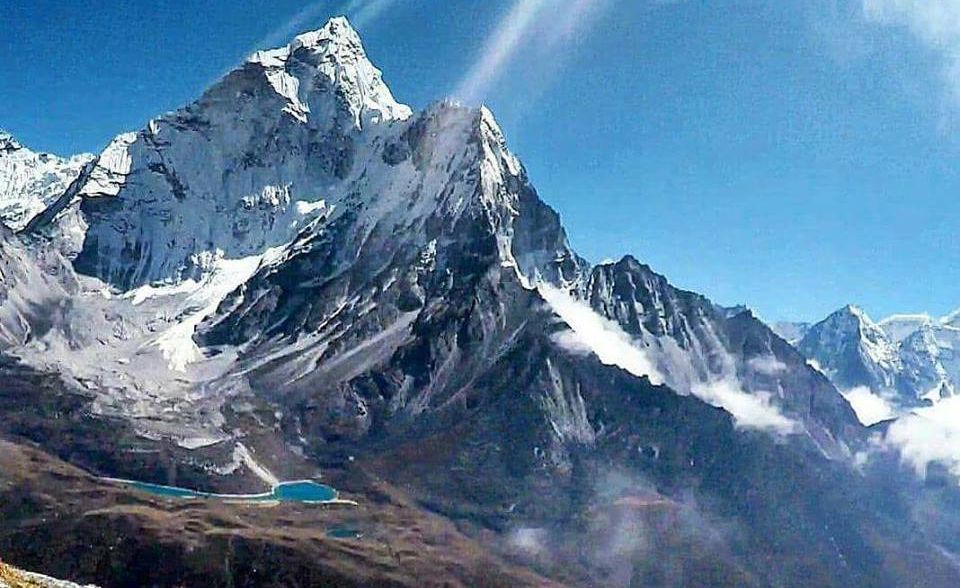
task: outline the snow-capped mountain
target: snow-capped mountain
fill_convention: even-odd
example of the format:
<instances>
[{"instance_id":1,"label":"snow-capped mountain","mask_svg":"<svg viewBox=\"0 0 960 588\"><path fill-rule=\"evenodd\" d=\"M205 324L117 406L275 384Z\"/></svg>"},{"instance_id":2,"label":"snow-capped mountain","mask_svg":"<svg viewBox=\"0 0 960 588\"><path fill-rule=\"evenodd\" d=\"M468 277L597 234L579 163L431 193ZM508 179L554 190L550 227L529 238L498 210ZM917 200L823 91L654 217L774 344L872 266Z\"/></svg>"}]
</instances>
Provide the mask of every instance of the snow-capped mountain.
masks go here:
<instances>
[{"instance_id":1,"label":"snow-capped mountain","mask_svg":"<svg viewBox=\"0 0 960 588\"><path fill-rule=\"evenodd\" d=\"M847 305L810 328L798 344L798 349L810 360L814 362L840 389L848 389L865 385L871 389L896 390L898 374L902 371L902 365L895 346L891 342L884 331L859 307Z\"/></svg>"},{"instance_id":2,"label":"snow-capped mountain","mask_svg":"<svg viewBox=\"0 0 960 588\"><path fill-rule=\"evenodd\" d=\"M394 124L411 116L410 109L395 102L379 73L366 58L358 36L344 20L334 20L324 29L299 36L284 48L256 53L188 107L153 120L142 131L120 135L96 158L93 166L29 230L57 230L61 247L76 260L77 269L125 290L150 283L201 279L221 260L253 256L289 242L308 222L327 213L350 193L351 171L363 168L357 160L382 147Z\"/></svg>"},{"instance_id":3,"label":"snow-capped mountain","mask_svg":"<svg viewBox=\"0 0 960 588\"><path fill-rule=\"evenodd\" d=\"M65 159L48 153L37 153L23 146L10 134L0 130L0 221L15 231L22 229L32 217L39 213L60 196L67 187L80 173L93 156L84 154Z\"/></svg>"},{"instance_id":4,"label":"snow-capped mountain","mask_svg":"<svg viewBox=\"0 0 960 588\"><path fill-rule=\"evenodd\" d=\"M256 53L191 104L116 138L18 235L0 231L0 358L15 384L0 390L0 435L15 435L104 474L223 488L276 470L306 476L337 476L374 511L412 497L406 511L448 517L480 538L473 549L503 550L502 542L482 539L524 529L550 529L550 557L534 563L557 577L602 586L609 566L637 569L636 580L666 573L658 554L670 558L670 571L716 585L805 585L813 576L833 585L888 585L910 552L938 554L921 537L879 507L852 458L867 445L867 433L834 385L802 355L743 308L721 308L699 294L683 291L632 257L593 267L571 248L558 215L541 199L490 110L443 101L416 112L396 101L347 20L338 18L280 48ZM871 381L887 387L905 373L924 383L934 376L901 358L883 331L853 307L809 329L803 340L824 371L845 382ZM621 519L624 506L639 503L638 488L678 515L650 525L665 540L599 561L577 550L610 534L598 518ZM350 578L391 583L408 571L391 549L384 568ZM598 500L598 482L610 474L630 480L612 500ZM717 547L713 517L731 518L730 549ZM910 349L930 351L928 339L908 337ZM234 583L232 542L223 574ZM110 511L124 526L144 524ZM678 562L677 544L694 556ZM277 544L296 545L303 537L289 536ZM380 550L380 539L355 548Z\"/></svg>"},{"instance_id":5,"label":"snow-capped mountain","mask_svg":"<svg viewBox=\"0 0 960 588\"><path fill-rule=\"evenodd\" d=\"M731 412L742 427L809 436L831 456L845 453L845 429L856 420L828 384L750 315L726 312L698 295L681 292L632 258L593 269L570 249L557 215L539 199L489 110L440 102L417 114L396 101L365 54L357 34L344 19L333 19L321 30L301 35L281 49L257 52L191 105L150 122L141 132L120 134L25 232L31 238L47 236L81 274L83 307L98 311L71 314L64 325L17 351L23 361L97 383L97 411L120 417L148 417L141 426L152 435L171 435L188 445L231 437L222 416L198 422L191 415L222 411L233 394L285 394L286 411L304 415L296 426L312 440L335 436L359 441L381 426L408 428L437 418L498 361L498 356L528 327L533 307L544 322L570 302L583 301L600 319L616 322L634 353L649 356L650 373L635 373ZM592 439L596 432L577 408L584 400L575 396L544 405L541 418L559 428L540 443L544 457L556 463L568 462L566 442ZM108 331L89 346L75 335L86 331ZM172 397L197 409L172 413L166 407ZM542 300L544 288L555 288L562 299ZM375 372L383 379L372 391L368 380ZM336 390L320 397L305 393L319 388ZM165 369L181 374L166 382ZM114 291L106 298L100 279Z\"/></svg>"},{"instance_id":6,"label":"snow-capped mountain","mask_svg":"<svg viewBox=\"0 0 960 588\"><path fill-rule=\"evenodd\" d=\"M848 305L812 327L796 345L799 350L831 379L843 391L863 386L895 405L907 407L952 396L960 380L960 364L954 356L954 348L960 341L960 331L951 322L952 316L936 319L926 315L894 315L875 323L859 308Z\"/></svg>"}]
</instances>

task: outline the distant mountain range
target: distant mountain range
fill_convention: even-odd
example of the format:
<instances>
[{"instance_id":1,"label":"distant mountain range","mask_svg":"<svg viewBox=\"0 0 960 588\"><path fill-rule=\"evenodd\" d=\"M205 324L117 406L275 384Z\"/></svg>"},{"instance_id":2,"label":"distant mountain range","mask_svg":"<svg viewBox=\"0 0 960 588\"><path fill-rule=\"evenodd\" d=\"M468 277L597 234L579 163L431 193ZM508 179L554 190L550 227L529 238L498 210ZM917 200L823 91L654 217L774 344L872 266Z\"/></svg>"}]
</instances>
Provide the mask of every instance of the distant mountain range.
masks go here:
<instances>
[{"instance_id":1,"label":"distant mountain range","mask_svg":"<svg viewBox=\"0 0 960 588\"><path fill-rule=\"evenodd\" d=\"M780 337L744 307L726 308L678 287L632 256L593 266L571 248L558 214L541 199L490 110L443 100L417 112L395 100L347 19L337 18L279 48L257 52L190 104L115 138L99 155L64 159L34 154L5 134L0 161L0 247L0 472L0 555L25 568L104 586L186 585L243 586L330 585L439 586L910 586L960 583L957 497L948 459L904 450L918 439L890 423L865 428L843 394L861 385L906 409L953 393L956 366L946 350L953 322L896 320L876 326L857 308L847 307L815 326L779 326ZM221 492L254 493L277 481L321 478L349 500L334 506L280 505L273 508L151 497L112 480L120 478Z\"/></svg>"},{"instance_id":2,"label":"distant mountain range","mask_svg":"<svg viewBox=\"0 0 960 588\"><path fill-rule=\"evenodd\" d=\"M912 407L928 405L954 396L960 382L960 358L955 357L954 350L960 342L960 320L955 313L941 318L934 318L928 315L894 315L875 323L860 307L846 306L815 325L800 323L780 323L772 326L780 335L791 342L843 392L862 387L887 401L898 410L908 410Z\"/></svg>"}]
</instances>

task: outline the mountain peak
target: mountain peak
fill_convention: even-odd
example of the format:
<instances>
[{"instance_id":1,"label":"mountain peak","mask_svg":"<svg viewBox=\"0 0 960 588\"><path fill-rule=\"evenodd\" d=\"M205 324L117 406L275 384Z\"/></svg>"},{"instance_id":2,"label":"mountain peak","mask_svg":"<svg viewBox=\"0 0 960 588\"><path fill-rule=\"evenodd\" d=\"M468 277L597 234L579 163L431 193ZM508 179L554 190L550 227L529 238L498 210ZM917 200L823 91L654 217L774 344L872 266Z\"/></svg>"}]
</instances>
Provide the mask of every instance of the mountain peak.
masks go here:
<instances>
[{"instance_id":1,"label":"mountain peak","mask_svg":"<svg viewBox=\"0 0 960 588\"><path fill-rule=\"evenodd\" d=\"M855 317L861 320L872 322L866 314L866 312L860 307L853 304L847 304L838 310L836 314L841 314Z\"/></svg>"},{"instance_id":2,"label":"mountain peak","mask_svg":"<svg viewBox=\"0 0 960 588\"><path fill-rule=\"evenodd\" d=\"M356 50L360 53L364 53L361 40L357 32L344 15L330 18L325 25L318 29L302 33L296 36L290 45L291 50L296 50L302 48L315 49L326 43L332 43Z\"/></svg>"},{"instance_id":3,"label":"mountain peak","mask_svg":"<svg viewBox=\"0 0 960 588\"><path fill-rule=\"evenodd\" d=\"M896 346L888 338L885 332L858 306L848 304L830 315L822 321L812 326L798 343L799 350L809 359L816 360L838 386L845 389L865 385L874 390L888 390L894 387L897 374L901 368Z\"/></svg>"},{"instance_id":4,"label":"mountain peak","mask_svg":"<svg viewBox=\"0 0 960 588\"><path fill-rule=\"evenodd\" d=\"M262 67L269 83L278 94L288 101L287 113L305 124L316 105L310 106L318 94L324 94L330 85L341 95L354 125L359 129L371 123L406 119L413 114L408 106L398 103L382 79L382 73L368 59L359 35L345 17L334 17L321 28L299 34L286 46L274 49L258 51L247 59L247 64Z\"/></svg>"}]
</instances>

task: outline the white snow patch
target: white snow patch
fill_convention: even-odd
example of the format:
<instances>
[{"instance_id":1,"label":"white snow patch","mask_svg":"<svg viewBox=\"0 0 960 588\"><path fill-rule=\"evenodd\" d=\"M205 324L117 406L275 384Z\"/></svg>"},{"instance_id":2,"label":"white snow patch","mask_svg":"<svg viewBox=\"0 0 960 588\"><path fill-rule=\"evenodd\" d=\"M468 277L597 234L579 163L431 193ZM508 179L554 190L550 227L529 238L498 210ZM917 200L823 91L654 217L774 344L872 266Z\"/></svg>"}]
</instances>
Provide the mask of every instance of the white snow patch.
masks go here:
<instances>
[{"instance_id":1,"label":"white snow patch","mask_svg":"<svg viewBox=\"0 0 960 588\"><path fill-rule=\"evenodd\" d=\"M195 437L187 437L177 441L177 446L190 450L194 450L215 445L223 440L223 437L205 436L199 436Z\"/></svg>"},{"instance_id":2,"label":"white snow patch","mask_svg":"<svg viewBox=\"0 0 960 588\"><path fill-rule=\"evenodd\" d=\"M272 487L276 487L280 484L280 480L268 469L259 463L248 449L243 443L237 443L234 450L234 458L235 462L241 462L254 474Z\"/></svg>"},{"instance_id":3,"label":"white snow patch","mask_svg":"<svg viewBox=\"0 0 960 588\"><path fill-rule=\"evenodd\" d=\"M213 263L213 270L205 275L200 284L186 282L166 288L141 287L134 291L134 305L140 300L163 293L177 293L194 288L186 298L182 306L186 309L184 318L157 337L154 343L161 351L171 370L184 372L189 364L202 359L202 352L192 338L198 325L207 317L216 311L219 304L227 295L252 277L265 259L276 258L281 248L271 248L263 254L237 259L221 259L222 251L215 254L216 259Z\"/></svg>"},{"instance_id":4,"label":"white snow patch","mask_svg":"<svg viewBox=\"0 0 960 588\"><path fill-rule=\"evenodd\" d=\"M321 211L326 208L326 202L322 199L315 202L312 202L300 200L295 202L295 209L297 214L303 216L315 213Z\"/></svg>"}]
</instances>

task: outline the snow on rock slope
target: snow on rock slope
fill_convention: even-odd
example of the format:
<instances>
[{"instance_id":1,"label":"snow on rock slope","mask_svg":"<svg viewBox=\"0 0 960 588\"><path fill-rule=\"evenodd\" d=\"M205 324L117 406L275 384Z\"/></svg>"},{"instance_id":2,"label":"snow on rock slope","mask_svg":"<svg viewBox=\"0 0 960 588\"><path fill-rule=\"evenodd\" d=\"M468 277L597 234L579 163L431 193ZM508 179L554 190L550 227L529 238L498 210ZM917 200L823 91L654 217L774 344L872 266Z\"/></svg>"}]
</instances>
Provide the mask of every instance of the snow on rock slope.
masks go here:
<instances>
[{"instance_id":1,"label":"snow on rock slope","mask_svg":"<svg viewBox=\"0 0 960 588\"><path fill-rule=\"evenodd\" d=\"M94 156L86 154L78 155L66 159L47 153L37 153L23 146L10 134L0 130L0 221L14 230L19 230L26 226L29 220L53 202L81 172L84 167Z\"/></svg>"},{"instance_id":2,"label":"snow on rock slope","mask_svg":"<svg viewBox=\"0 0 960 588\"><path fill-rule=\"evenodd\" d=\"M71 305L71 297L77 290L77 283L71 267L55 252L40 252L29 250L11 230L0 224L0 352L20 347L43 336L63 323Z\"/></svg>"},{"instance_id":3,"label":"snow on rock slope","mask_svg":"<svg viewBox=\"0 0 960 588\"><path fill-rule=\"evenodd\" d=\"M323 29L298 36L285 48L256 53L189 106L151 121L144 130L118 136L95 161L95 165L30 230L60 234L61 247L74 258L78 269L123 290L151 283L198 279L213 269L209 261L217 256L233 260L263 253L267 248L288 243L299 230L325 210L320 204L344 196L344 181L363 152L382 139L392 123L409 118L410 109L395 102L375 67L368 61L356 33L344 19L332 19Z\"/></svg>"}]
</instances>

